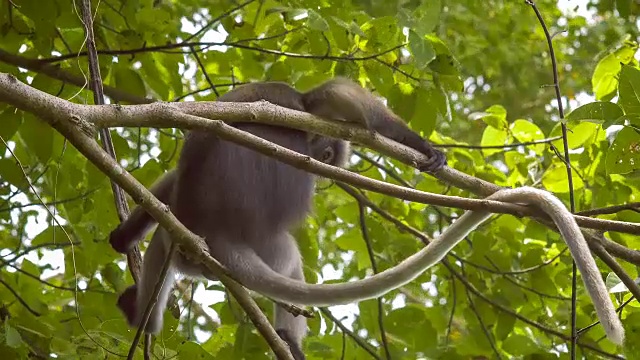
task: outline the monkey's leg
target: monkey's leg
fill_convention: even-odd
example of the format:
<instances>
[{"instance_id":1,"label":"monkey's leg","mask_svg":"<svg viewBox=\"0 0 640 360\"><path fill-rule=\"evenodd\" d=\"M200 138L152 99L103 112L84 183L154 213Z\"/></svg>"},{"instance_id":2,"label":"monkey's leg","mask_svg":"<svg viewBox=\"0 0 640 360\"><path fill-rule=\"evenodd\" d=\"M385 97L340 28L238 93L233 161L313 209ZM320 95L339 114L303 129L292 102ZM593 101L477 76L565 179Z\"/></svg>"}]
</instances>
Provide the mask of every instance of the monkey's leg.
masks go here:
<instances>
[{"instance_id":1,"label":"monkey's leg","mask_svg":"<svg viewBox=\"0 0 640 360\"><path fill-rule=\"evenodd\" d=\"M307 323L306 318L302 315L295 316L281 307L281 306L275 303L275 327L278 334L289 346L295 360L305 360L305 356L302 350L302 340L306 332ZM301 261L297 261L293 270L290 274L282 273L294 279L304 281L304 276Z\"/></svg>"},{"instance_id":2,"label":"monkey's leg","mask_svg":"<svg viewBox=\"0 0 640 360\"><path fill-rule=\"evenodd\" d=\"M158 228L154 234L152 239L144 255L142 272L137 294L135 325L140 325L144 312L153 294L155 286L159 279L164 262L168 260L170 244L171 239L166 231L162 228ZM171 290L175 281L176 270L175 265L170 265L165 277L163 285L158 295L156 304L151 312L145 332L150 333L157 333L162 329L163 321L163 314L166 307Z\"/></svg>"},{"instance_id":3,"label":"monkey's leg","mask_svg":"<svg viewBox=\"0 0 640 360\"><path fill-rule=\"evenodd\" d=\"M289 233L283 233L275 239L271 240L263 250L258 253L268 265L275 271L283 275L296 280L304 281L301 255L294 239ZM277 304L275 304L275 328L280 337L288 344L295 360L304 360L305 356L302 350L302 340L306 334L307 322L306 318L301 315L295 316ZM299 304L291 304L299 306Z\"/></svg>"},{"instance_id":4,"label":"monkey's leg","mask_svg":"<svg viewBox=\"0 0 640 360\"><path fill-rule=\"evenodd\" d=\"M301 257L299 250L294 239L287 231L276 235L264 234L262 239L231 239L223 237L216 237L214 241L207 241L212 255L233 273L237 274L250 272L254 271L256 262L260 262L277 272L293 279L304 281ZM280 337L288 344L295 360L306 360L301 345L306 332L306 318L301 315L296 317L276 304L275 311L275 328ZM260 277L255 275L247 275L256 278ZM237 254L244 254L240 258ZM214 238L210 235L209 239Z\"/></svg>"},{"instance_id":5,"label":"monkey's leg","mask_svg":"<svg viewBox=\"0 0 640 360\"><path fill-rule=\"evenodd\" d=\"M110 234L109 241L113 248L120 253L125 253L130 249L147 234L156 223L154 219L141 206L137 206L131 213L128 218L120 224ZM171 170L152 186L150 190L159 200L165 204L170 202L177 173L175 170Z\"/></svg>"}]
</instances>

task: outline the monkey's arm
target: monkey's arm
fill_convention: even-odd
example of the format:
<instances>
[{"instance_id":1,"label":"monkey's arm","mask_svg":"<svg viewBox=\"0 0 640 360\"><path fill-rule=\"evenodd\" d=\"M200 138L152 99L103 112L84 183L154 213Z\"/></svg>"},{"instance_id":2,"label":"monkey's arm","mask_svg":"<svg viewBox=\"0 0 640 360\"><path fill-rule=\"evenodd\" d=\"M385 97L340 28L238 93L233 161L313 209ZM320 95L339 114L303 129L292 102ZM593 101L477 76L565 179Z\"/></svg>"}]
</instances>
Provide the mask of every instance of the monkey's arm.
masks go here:
<instances>
[{"instance_id":1,"label":"monkey's arm","mask_svg":"<svg viewBox=\"0 0 640 360\"><path fill-rule=\"evenodd\" d=\"M146 235L152 229L156 222L142 207L138 206L131 212L129 217L110 233L109 242L115 250L121 253L125 253ZM176 177L176 170L171 170L152 186L150 190L159 200L165 204L169 204L171 197L174 184Z\"/></svg>"},{"instance_id":2,"label":"monkey's arm","mask_svg":"<svg viewBox=\"0 0 640 360\"><path fill-rule=\"evenodd\" d=\"M420 251L394 267L362 280L336 284L309 284L291 279L274 272L255 252L250 246L238 241L220 241L214 246L223 246L227 248L218 250L217 254L227 253L244 262L233 261L224 263L242 284L273 299L283 302L316 306L328 306L345 304L362 300L376 298L413 280L430 267L437 263L457 244L489 217L491 213L484 211L467 211L436 239ZM624 340L624 330L609 296L599 271L586 242L573 216L556 197L545 191L528 187L500 190L486 199L533 205L537 206L551 217L560 231L579 269L598 316L609 339L616 344L621 344Z\"/></svg>"},{"instance_id":3,"label":"monkey's arm","mask_svg":"<svg viewBox=\"0 0 640 360\"><path fill-rule=\"evenodd\" d=\"M427 161L419 166L420 171L435 172L447 163L443 153L432 146L429 142L413 131L395 114L391 111L368 91L357 84L345 78L335 78L303 94L303 101L306 111L318 116L360 124L388 138L403 144L420 152L428 157Z\"/></svg>"}]
</instances>

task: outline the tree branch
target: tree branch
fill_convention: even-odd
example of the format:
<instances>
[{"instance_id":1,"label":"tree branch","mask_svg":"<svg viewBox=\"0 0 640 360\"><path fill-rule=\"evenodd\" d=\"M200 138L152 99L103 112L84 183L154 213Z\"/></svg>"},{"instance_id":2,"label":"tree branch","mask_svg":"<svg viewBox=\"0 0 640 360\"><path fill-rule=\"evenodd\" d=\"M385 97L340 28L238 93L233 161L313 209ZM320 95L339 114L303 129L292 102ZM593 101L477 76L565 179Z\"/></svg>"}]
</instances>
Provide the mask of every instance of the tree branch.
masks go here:
<instances>
[{"instance_id":1,"label":"tree branch","mask_svg":"<svg viewBox=\"0 0 640 360\"><path fill-rule=\"evenodd\" d=\"M67 112L62 108L51 102L46 102L36 106L41 110L48 109L48 113L37 112L40 117L59 132L90 161L99 169L120 186L164 228L181 248L183 253L188 256L191 261L205 269L205 273L212 274L221 281L247 313L258 330L279 357L283 359L292 359L288 346L282 341L258 306L251 297L246 289L236 282L225 268L212 257L208 253L206 245L202 239L191 232L173 216L169 209L103 150L91 135L93 126L82 119ZM15 88L21 84L16 78L10 75L0 74L0 88L7 86ZM11 99L5 96L6 91L0 91L0 100Z\"/></svg>"},{"instance_id":2,"label":"tree branch","mask_svg":"<svg viewBox=\"0 0 640 360\"><path fill-rule=\"evenodd\" d=\"M5 63L36 72L67 83L83 88L87 86L87 81L83 76L75 75L68 71L62 69L60 66L52 65L10 53L0 48L0 61ZM113 87L105 86L104 93L114 100L135 104L152 103L154 99L136 96Z\"/></svg>"}]
</instances>

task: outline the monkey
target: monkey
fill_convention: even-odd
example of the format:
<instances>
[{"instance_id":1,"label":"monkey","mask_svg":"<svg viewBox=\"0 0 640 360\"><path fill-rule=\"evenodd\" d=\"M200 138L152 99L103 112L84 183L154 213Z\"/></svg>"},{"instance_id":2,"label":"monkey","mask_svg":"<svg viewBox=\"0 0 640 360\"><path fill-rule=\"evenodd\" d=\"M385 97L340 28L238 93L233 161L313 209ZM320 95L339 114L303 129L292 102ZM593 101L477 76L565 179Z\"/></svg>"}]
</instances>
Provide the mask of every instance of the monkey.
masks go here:
<instances>
[{"instance_id":1,"label":"monkey","mask_svg":"<svg viewBox=\"0 0 640 360\"><path fill-rule=\"evenodd\" d=\"M221 97L218 101L250 102L267 99L266 93L272 103L295 110L304 111L319 116L363 125L368 129L423 153L428 158L426 162L417 166L420 171L434 172L446 165L446 158L443 153L433 147L430 143L408 128L404 122L365 89L348 79L341 77L337 77L302 94L284 82L267 82L246 84ZM156 222L144 209L138 207L133 211L128 219L112 232L110 239L112 247L120 253L125 253L131 242L141 239ZM345 146L346 142L338 142L325 137L309 135L310 142L317 138L320 143L331 145L324 148L316 144L311 146L311 151L336 151L344 156L348 153L347 149L337 149ZM162 181L153 186L161 187L150 191L165 204L169 202L169 196L176 174L166 175ZM324 162L318 154L310 154L316 159ZM344 163L347 159L337 159L337 163Z\"/></svg>"},{"instance_id":2,"label":"monkey","mask_svg":"<svg viewBox=\"0 0 640 360\"><path fill-rule=\"evenodd\" d=\"M167 255L169 242L165 241L167 236L163 229L159 227L154 234L144 258L142 276L139 287L146 286L142 296L138 295L141 290L135 285L125 290L118 300L118 305L125 314L130 324L135 325L141 320L134 316L141 316L147 302L137 299L148 299L156 283L158 274L157 269L147 270L151 266L162 264ZM306 318L292 315L275 304L276 330L280 337L288 343L295 360L301 360L305 359L301 349L301 341L306 332ZM340 165L346 163L348 151L348 143L344 141L325 137L315 137L309 143L309 155L318 160L334 165ZM127 245L112 241L116 239L121 240L128 236L141 238L146 234L153 219L138 206L126 221L111 234L112 245L126 251ZM302 264L299 252L295 249L285 262L277 259L278 255L285 255L274 253L266 255L274 260L273 267L303 281ZM164 202L174 203L172 199L172 189L166 185L175 181L178 173L174 170L167 173L151 190L158 199ZM158 299L158 304L163 303L162 307L156 306L152 319L158 319L147 325L147 332L157 333L162 323L161 315L169 295L170 288L164 287ZM180 264L175 267L185 274L193 276L199 275L199 269L193 269L187 264ZM313 188L303 191L303 196L309 196L309 200L302 199L309 202ZM165 281L173 281L172 276L176 273L171 269ZM242 151L253 151L234 144L236 148ZM271 158L261 155L263 161L273 162ZM230 165L238 156L229 156ZM306 144L307 140L302 136L300 144ZM302 174L308 175L305 171L297 170ZM223 191L224 187L219 190Z\"/></svg>"},{"instance_id":3,"label":"monkey","mask_svg":"<svg viewBox=\"0 0 640 360\"><path fill-rule=\"evenodd\" d=\"M260 93L274 92L268 96L274 104L296 110L303 111L319 116L359 124L384 136L416 150L427 156L427 161L417 166L420 171L434 172L446 165L446 156L406 126L404 122L365 89L346 78L337 77L302 94L284 82L268 82L248 84L234 90L227 96L221 97L218 101L252 102L266 99ZM141 239L155 223L154 219L141 208L137 208L110 236L111 245L117 252L124 253L132 241ZM167 204L171 188L176 175L168 175L155 186L163 187L157 190L151 189L158 199ZM335 151L337 146L344 146L345 142L337 142L333 140L330 147L311 146L311 151ZM320 142L326 142L327 137L320 137ZM340 154L349 154L341 148ZM311 140L319 136L309 135ZM312 154L317 160L324 161L319 158Z\"/></svg>"},{"instance_id":4,"label":"monkey","mask_svg":"<svg viewBox=\"0 0 640 360\"><path fill-rule=\"evenodd\" d=\"M275 136L291 137L298 151L305 153L320 161L340 166L346 162L349 151L349 143L345 141L322 136L312 136L300 131L257 124L234 124L236 127L253 129L259 136L266 131ZM283 83L262 83L257 89L253 86L245 86L234 90L222 97L219 101L251 101L266 100L278 105L301 111L305 111L303 103L304 96L288 85ZM133 212L130 217L111 233L110 241L115 250L121 252L126 252L132 244L143 237L154 224L154 219L139 206ZM306 328L306 319L300 317L292 319L291 315L276 306L276 322L278 334L287 342L297 359L304 359L299 344ZM165 203L170 203L178 176L176 171L171 171L152 187L152 191L159 200ZM135 314L143 311L136 299L138 290L135 286L126 290L119 298L118 305L128 317L129 322L133 324ZM302 191L303 197L311 197L311 182L306 179L301 182L306 190ZM432 170L434 165L443 166L442 159L442 154L438 152L437 162L430 165ZM323 108L317 104L318 99L312 99L309 103L320 112ZM342 115L341 111L336 111L334 119L348 118L350 114ZM369 96L361 101L377 101L373 96L365 92ZM295 337L289 333L288 328L294 328ZM300 264L298 278L303 279ZM159 299L166 304L165 294ZM403 123L397 122L404 128L410 131ZM325 111L321 113L333 116L330 112ZM379 101L377 106L384 106ZM274 162L269 159L270 166ZM390 116L396 116L389 111ZM145 264L151 261L147 260Z\"/></svg>"},{"instance_id":5,"label":"monkey","mask_svg":"<svg viewBox=\"0 0 640 360\"><path fill-rule=\"evenodd\" d=\"M110 239L113 247L125 253L131 244L124 242L143 238L156 221L141 207L136 207L128 218L117 228L111 234ZM288 344L295 360L304 360L305 357L301 349L302 336L306 333L306 318L292 315L275 304L276 331L281 338ZM346 163L349 152L348 143L342 140L325 137L315 137L309 141L309 155L315 159L333 165L338 165ZM134 285L126 289L120 296L118 300L118 306L125 314L130 324L134 325L140 321L133 316L139 316L143 313L146 302L137 300L138 287ZM151 187L151 192L161 201L165 203L171 203L173 187L169 186L175 182L177 175L177 170L170 170L158 182ZM153 259L162 264L167 254L168 244L161 250L163 254L158 254L152 246L159 241L154 241L156 234L154 234L154 238L145 255L145 259L143 263L143 276L150 272L145 272L146 266ZM298 265L288 271L296 271L296 277L303 281L302 266L300 256L298 252ZM157 280L147 281L143 279L140 283L149 285L148 291L150 295ZM167 296L157 300L166 302L169 295L168 290L160 295ZM192 274L189 270L179 267L185 274ZM171 272L166 276L172 276ZM278 255L272 254L274 258ZM167 236L163 232L162 236Z\"/></svg>"},{"instance_id":6,"label":"monkey","mask_svg":"<svg viewBox=\"0 0 640 360\"><path fill-rule=\"evenodd\" d=\"M171 211L188 228L205 239L211 255L221 263L246 287L278 301L297 305L326 306L341 304L377 297L412 280L447 254L449 250L491 214L480 211L467 212L430 245L394 268L360 281L343 284L307 284L304 280L300 253L289 231L309 214L314 182L313 175L203 131L192 131L187 135L178 164L169 200ZM320 116L351 122L366 119L376 126L376 114L385 114L386 108L376 100L363 101L352 94L360 90L342 91L347 96L334 100L339 88L350 85L342 79L334 81L303 94L283 83L256 83L240 87L225 94L219 101L249 101L265 100L278 105L302 111L313 111ZM622 342L624 334L594 261L573 217L552 194L532 188L520 188L496 192L489 199L538 205L554 216L576 261L608 336L615 342ZM155 231L144 258L142 276L138 287L124 292L118 301L130 325L139 325L142 309L147 303L157 280L171 241L166 231L159 227ZM235 123L238 128L303 154L310 155L310 141L317 138L299 130L253 123ZM177 271L190 276L201 276L201 269L190 263L180 254L176 253L145 331L156 334L162 327L162 314ZM289 345L297 360L304 359L300 344L306 332L306 320L301 317L296 318L276 307L276 330ZM110 242L120 244L123 250L138 242L138 238L123 241L111 237ZM432 170L447 163L436 158L426 169ZM346 158L343 153L335 158ZM382 134L391 132L382 128Z\"/></svg>"}]
</instances>

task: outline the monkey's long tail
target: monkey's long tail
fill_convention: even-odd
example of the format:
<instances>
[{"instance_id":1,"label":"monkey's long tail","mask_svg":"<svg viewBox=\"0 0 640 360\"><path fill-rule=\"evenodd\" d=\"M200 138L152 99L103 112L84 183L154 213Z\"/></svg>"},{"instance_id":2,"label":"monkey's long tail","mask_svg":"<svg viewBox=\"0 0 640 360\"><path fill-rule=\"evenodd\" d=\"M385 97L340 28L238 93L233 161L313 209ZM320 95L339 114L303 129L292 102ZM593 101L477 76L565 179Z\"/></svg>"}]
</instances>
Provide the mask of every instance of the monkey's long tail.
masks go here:
<instances>
[{"instance_id":1,"label":"monkey's long tail","mask_svg":"<svg viewBox=\"0 0 640 360\"><path fill-rule=\"evenodd\" d=\"M337 284L309 284L286 277L274 271L248 246L236 243L227 250L234 253L234 261L230 261L225 264L243 285L277 301L314 306L327 306L344 304L378 297L411 281L427 269L440 261L452 248L489 217L492 213L485 211L467 211L436 239L420 251L394 267L365 279ZM622 344L624 340L624 329L617 315L594 259L589 251L588 246L573 216L556 197L545 191L528 187L500 190L486 199L516 203L536 205L551 217L563 236L577 265L600 320L609 339L616 344Z\"/></svg>"}]
</instances>

